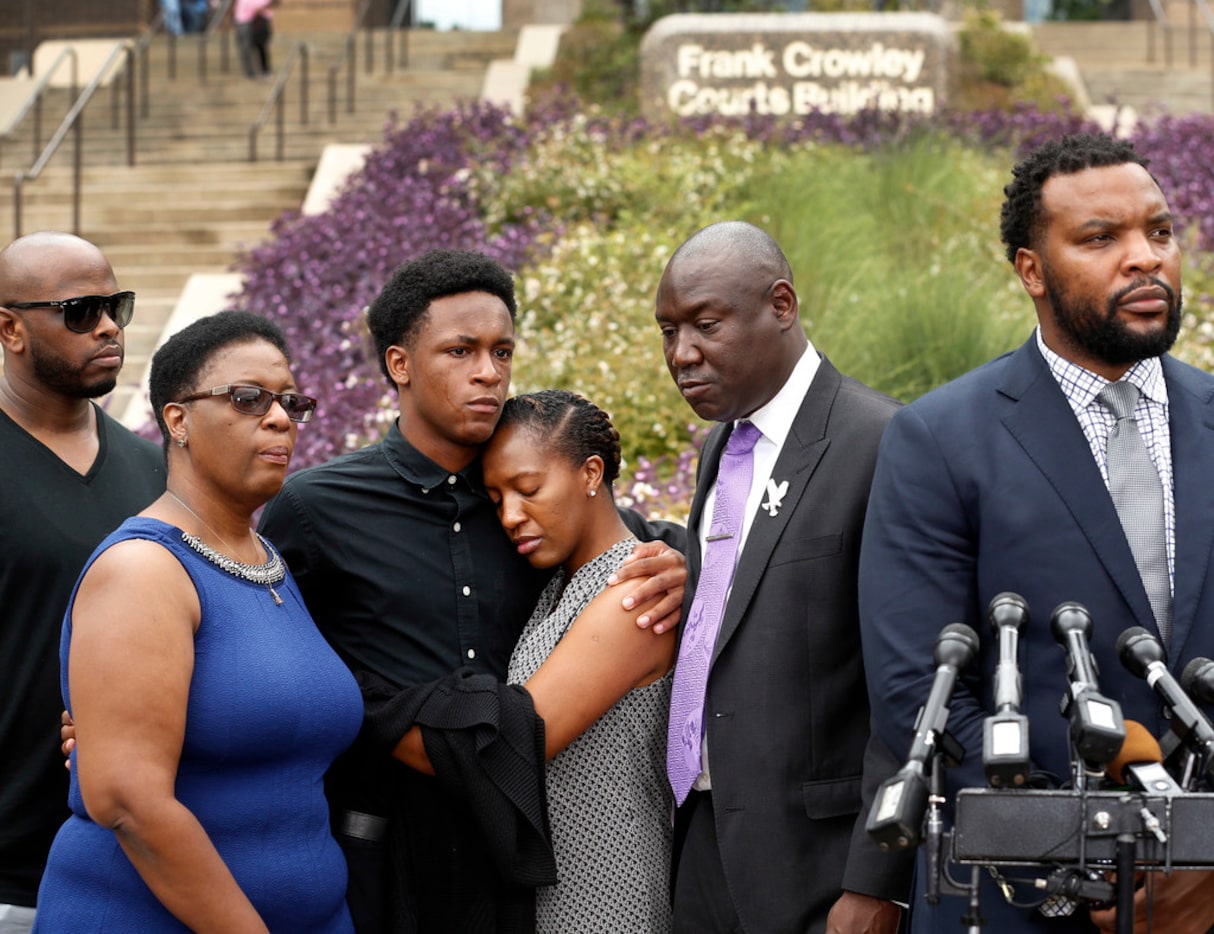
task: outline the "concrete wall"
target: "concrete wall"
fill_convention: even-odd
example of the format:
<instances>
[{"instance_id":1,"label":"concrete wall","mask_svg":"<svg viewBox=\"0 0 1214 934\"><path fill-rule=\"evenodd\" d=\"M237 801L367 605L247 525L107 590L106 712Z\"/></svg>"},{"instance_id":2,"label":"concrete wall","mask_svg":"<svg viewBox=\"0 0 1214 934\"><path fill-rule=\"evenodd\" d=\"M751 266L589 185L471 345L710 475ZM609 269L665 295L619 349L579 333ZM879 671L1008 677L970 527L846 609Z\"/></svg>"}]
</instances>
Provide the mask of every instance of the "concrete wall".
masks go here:
<instances>
[{"instance_id":1,"label":"concrete wall","mask_svg":"<svg viewBox=\"0 0 1214 934\"><path fill-rule=\"evenodd\" d=\"M355 13L355 0L282 0L274 9L274 28L281 33L336 31L347 31L352 27ZM375 16L383 4L378 4L369 12L367 25L375 25L387 20L385 16Z\"/></svg>"},{"instance_id":2,"label":"concrete wall","mask_svg":"<svg viewBox=\"0 0 1214 934\"><path fill-rule=\"evenodd\" d=\"M60 0L52 3L41 0L0 0L0 74L10 74L10 62L13 57L22 55L28 46L32 26L33 46L50 39L66 39L131 36L140 33L158 8L158 0Z\"/></svg>"},{"instance_id":3,"label":"concrete wall","mask_svg":"<svg viewBox=\"0 0 1214 934\"><path fill-rule=\"evenodd\" d=\"M518 29L529 24L571 24L579 17L582 7L582 0L502 0L502 26L503 30Z\"/></svg>"}]
</instances>

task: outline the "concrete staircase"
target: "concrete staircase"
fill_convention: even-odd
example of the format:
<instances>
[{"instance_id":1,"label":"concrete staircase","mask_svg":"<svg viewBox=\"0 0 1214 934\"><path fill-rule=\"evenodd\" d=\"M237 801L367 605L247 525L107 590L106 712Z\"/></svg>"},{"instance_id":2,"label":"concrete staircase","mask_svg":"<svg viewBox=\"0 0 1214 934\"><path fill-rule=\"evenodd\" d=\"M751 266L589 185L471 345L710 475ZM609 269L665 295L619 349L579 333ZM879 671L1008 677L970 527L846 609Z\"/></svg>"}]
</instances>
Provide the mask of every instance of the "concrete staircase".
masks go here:
<instances>
[{"instance_id":1,"label":"concrete staircase","mask_svg":"<svg viewBox=\"0 0 1214 934\"><path fill-rule=\"evenodd\" d=\"M1068 56L1074 59L1083 78L1091 104L1126 104L1145 117L1165 111L1174 114L1214 112L1214 75L1211 68L1211 36L1204 26L1188 27L1187 14L1178 9L1169 13L1172 23L1185 23L1170 30L1171 58L1168 64L1166 34L1145 21L1077 23L1050 22L1034 25L1032 31L1039 48L1050 56Z\"/></svg>"},{"instance_id":2,"label":"concrete staircase","mask_svg":"<svg viewBox=\"0 0 1214 934\"><path fill-rule=\"evenodd\" d=\"M249 127L264 106L272 81L245 79L233 48L228 73L220 73L218 49L212 51L205 85L197 77L197 50L188 36L178 42L175 81L168 78L167 42L160 40L149 49L149 115L137 121L137 165L126 166L126 127L112 128L109 91L95 98L86 114L80 234L98 244L110 259L121 287L137 291L136 317L126 332L127 356L123 379L106 404L119 415L137 390L148 360L191 274L229 271L240 250L263 241L277 216L301 206L323 148L330 143L375 143L394 111L406 120L418 105L447 105L478 96L489 60L512 55L515 37L512 33L441 33L425 30L407 33L407 65L385 74L384 34L374 35L374 72L366 72L362 37L358 42L354 113L346 111L346 71L339 76L336 122L329 122L329 68L344 48L343 34L276 34L272 45L273 65L282 66L295 42L308 44L307 124L301 121L300 72L292 74L284 101L284 159L276 162L273 117L260 133L257 162L249 162ZM22 230L71 229L71 137L41 176L24 187ZM8 242L14 228L13 175L30 167L33 152L32 123L28 118L10 138L0 142L0 242ZM45 104L43 138L48 137L70 105L66 91L55 91Z\"/></svg>"}]
</instances>

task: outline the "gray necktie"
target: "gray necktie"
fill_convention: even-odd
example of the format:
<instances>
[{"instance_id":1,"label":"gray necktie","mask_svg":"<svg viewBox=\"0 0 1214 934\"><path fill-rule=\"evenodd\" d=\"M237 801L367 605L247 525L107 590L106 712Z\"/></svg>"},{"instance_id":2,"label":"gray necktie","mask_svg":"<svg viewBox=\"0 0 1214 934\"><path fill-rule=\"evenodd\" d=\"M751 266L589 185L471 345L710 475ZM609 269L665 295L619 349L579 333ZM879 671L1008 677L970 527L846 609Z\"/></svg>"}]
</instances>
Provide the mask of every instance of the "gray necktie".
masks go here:
<instances>
[{"instance_id":1,"label":"gray necktie","mask_svg":"<svg viewBox=\"0 0 1214 934\"><path fill-rule=\"evenodd\" d=\"M1163 487L1157 470L1139 432L1134 412L1140 394L1138 388L1131 383L1120 381L1108 384L1097 396L1117 419L1108 436L1107 459L1110 494L1117 511L1149 599L1162 640L1167 645L1171 631L1172 600L1166 546Z\"/></svg>"}]
</instances>

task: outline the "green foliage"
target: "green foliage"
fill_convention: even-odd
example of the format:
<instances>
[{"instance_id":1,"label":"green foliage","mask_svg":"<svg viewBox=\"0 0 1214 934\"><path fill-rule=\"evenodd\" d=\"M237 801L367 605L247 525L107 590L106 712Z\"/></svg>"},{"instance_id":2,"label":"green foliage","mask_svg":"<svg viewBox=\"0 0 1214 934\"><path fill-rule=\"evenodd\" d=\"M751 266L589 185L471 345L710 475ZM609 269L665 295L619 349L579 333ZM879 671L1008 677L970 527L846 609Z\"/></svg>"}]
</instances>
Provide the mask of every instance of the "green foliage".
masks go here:
<instances>
[{"instance_id":1,"label":"green foliage","mask_svg":"<svg viewBox=\"0 0 1214 934\"><path fill-rule=\"evenodd\" d=\"M1178 358L1209 372L1214 372L1214 317L1210 314L1211 298L1214 294L1214 254L1202 250L1196 236L1191 232L1185 236L1183 277L1184 319L1180 333L1172 352Z\"/></svg>"},{"instance_id":2,"label":"green foliage","mask_svg":"<svg viewBox=\"0 0 1214 934\"><path fill-rule=\"evenodd\" d=\"M688 445L686 425L695 420L666 371L653 309L653 293L662 268L681 237L675 230L652 230L633 224L609 231L584 222L566 231L551 256L521 272L517 353L512 388L515 393L556 386L582 393L608 411L620 433L624 460L633 467L641 457L678 456Z\"/></svg>"},{"instance_id":3,"label":"green foliage","mask_svg":"<svg viewBox=\"0 0 1214 934\"><path fill-rule=\"evenodd\" d=\"M760 161L771 157L761 142L747 137L743 132L718 125L698 135L691 133L620 139L614 127L597 119L595 114L581 113L565 121L538 129L531 135L527 157L503 174L496 166L484 165L471 182L483 218L491 230L538 212L552 213L560 223L592 222L597 225L622 226L639 219L647 227L664 226L686 229L689 217L709 215L730 205L730 195Z\"/></svg>"},{"instance_id":4,"label":"green foliage","mask_svg":"<svg viewBox=\"0 0 1214 934\"><path fill-rule=\"evenodd\" d=\"M957 108L964 109L1012 108L1031 102L1040 110L1056 110L1063 106L1061 100L1071 97L1072 91L1067 84L1048 70L1049 58L1038 50L1027 33L1007 29L998 11L971 9L965 13L959 36L960 54Z\"/></svg>"},{"instance_id":5,"label":"green foliage","mask_svg":"<svg viewBox=\"0 0 1214 934\"><path fill-rule=\"evenodd\" d=\"M1010 87L1016 86L1043 69L1046 57L1035 48L1028 34L1007 30L999 13L991 10L971 10L966 12L959 36L962 59L973 64L979 77L984 80Z\"/></svg>"},{"instance_id":6,"label":"green foliage","mask_svg":"<svg viewBox=\"0 0 1214 934\"><path fill-rule=\"evenodd\" d=\"M1106 18L1108 8L1111 6L1110 0L1053 0L1049 16L1051 20L1066 21L1094 21Z\"/></svg>"},{"instance_id":7,"label":"green foliage","mask_svg":"<svg viewBox=\"0 0 1214 934\"><path fill-rule=\"evenodd\" d=\"M583 393L610 412L621 435L625 459L635 464L639 458L678 454L687 446L687 425L696 420L667 375L654 319L653 296L659 276L673 248L697 228L732 215L730 205L751 173L774 157L760 143L732 130L718 129L695 135L654 138L622 143L606 137L584 116L538 133L526 157L505 175L487 169L472 182L491 228L538 209L554 214L564 226L551 255L520 272L519 352L515 358L515 391L548 387L564 388Z\"/></svg>"},{"instance_id":8,"label":"green foliage","mask_svg":"<svg viewBox=\"0 0 1214 934\"><path fill-rule=\"evenodd\" d=\"M532 99L539 99L559 88L573 89L582 100L596 104L606 113L632 115L639 113L639 45L646 31L658 19L675 13L696 12L770 12L779 5L765 0L712 0L705 2L690 0L654 0L641 4L630 0L587 0L579 17L564 33L552 68L534 71L528 93ZM865 0L829 0L836 3L861 2Z\"/></svg>"},{"instance_id":9,"label":"green foliage","mask_svg":"<svg viewBox=\"0 0 1214 934\"><path fill-rule=\"evenodd\" d=\"M639 111L639 48L640 34L612 19L592 14L582 18L565 31L561 39L557 57L552 67L535 73L528 91L533 98L561 86L571 88L584 100L597 102L607 112L634 114Z\"/></svg>"},{"instance_id":10,"label":"green foliage","mask_svg":"<svg viewBox=\"0 0 1214 934\"><path fill-rule=\"evenodd\" d=\"M751 181L750 219L769 230L784 247L795 272L803 319L813 340L843 371L905 402L1021 343L1034 323L1032 309L997 244L999 193L1007 156L985 154L927 134L904 145L865 153L836 146L807 150Z\"/></svg>"},{"instance_id":11,"label":"green foliage","mask_svg":"<svg viewBox=\"0 0 1214 934\"><path fill-rule=\"evenodd\" d=\"M1010 154L988 154L931 134L867 153L851 147L808 143L774 148L721 128L704 134L622 142L605 138L584 118L542 132L508 175L487 169L472 182L491 225L537 210L549 211L563 223L552 253L520 270L519 352L515 366L515 391L557 386L583 393L605 407L616 421L628 463L678 454L687 445L687 425L696 421L666 373L653 313L654 290L666 260L680 242L700 227L722 219L745 219L767 228L784 245L794 269L802 315L812 339L844 372L907 401L1022 342L1033 325L1032 310L997 243L999 193Z\"/></svg>"},{"instance_id":12,"label":"green foliage","mask_svg":"<svg viewBox=\"0 0 1214 934\"><path fill-rule=\"evenodd\" d=\"M639 110L639 44L649 26L664 15L710 7L717 12L757 12L774 10L778 5L762 0L724 0L699 4L685 0L653 0L637 12L634 3L587 0L580 18L564 33L553 67L535 73L528 92L535 101L562 87L573 89L581 99L599 106L605 113L635 115ZM968 9L959 33L960 57L955 106L959 109L1009 109L1031 103L1044 110L1058 110L1072 93L1071 87L1048 70L1048 58L1037 49L1028 34L1007 29L999 13L988 9ZM813 7L817 12L872 11L872 0L818 0ZM1108 0L1055 0L1059 3L1102 5Z\"/></svg>"}]
</instances>

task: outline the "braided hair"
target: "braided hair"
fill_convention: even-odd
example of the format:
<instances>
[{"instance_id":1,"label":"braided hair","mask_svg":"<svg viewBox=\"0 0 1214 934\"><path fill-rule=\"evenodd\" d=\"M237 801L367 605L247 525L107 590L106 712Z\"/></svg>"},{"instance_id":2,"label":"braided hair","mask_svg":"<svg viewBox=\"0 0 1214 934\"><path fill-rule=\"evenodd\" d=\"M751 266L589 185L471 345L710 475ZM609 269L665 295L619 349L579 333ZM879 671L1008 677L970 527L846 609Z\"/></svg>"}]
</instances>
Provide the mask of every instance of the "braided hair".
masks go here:
<instances>
[{"instance_id":1,"label":"braided hair","mask_svg":"<svg viewBox=\"0 0 1214 934\"><path fill-rule=\"evenodd\" d=\"M497 427L516 426L532 430L543 442L545 448L563 457L574 466L579 466L595 454L602 459L604 487L610 492L613 481L618 477L621 460L620 436L606 413L582 396L563 390L544 390L513 397L506 401Z\"/></svg>"}]
</instances>

